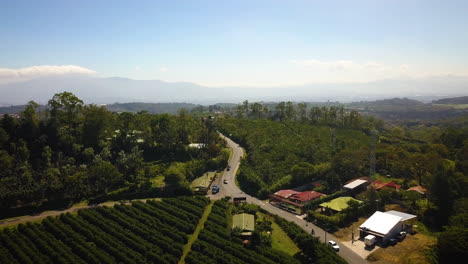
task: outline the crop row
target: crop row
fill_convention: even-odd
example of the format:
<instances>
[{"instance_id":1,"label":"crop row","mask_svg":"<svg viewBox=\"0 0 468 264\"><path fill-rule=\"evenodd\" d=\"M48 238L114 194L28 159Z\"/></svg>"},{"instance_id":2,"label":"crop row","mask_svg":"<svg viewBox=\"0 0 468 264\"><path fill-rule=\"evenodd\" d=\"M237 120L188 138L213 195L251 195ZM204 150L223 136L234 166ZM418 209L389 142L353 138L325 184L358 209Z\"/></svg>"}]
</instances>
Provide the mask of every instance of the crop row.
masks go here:
<instances>
[{"instance_id":1,"label":"crop row","mask_svg":"<svg viewBox=\"0 0 468 264\"><path fill-rule=\"evenodd\" d=\"M213 206L210 215L205 223L205 227L200 233L197 241L192 246L192 250L186 258L186 264L211 263L224 263L228 264L247 263L261 264L276 263L298 263L297 260L278 251L263 246L254 248L253 250L243 247L241 239L231 235L227 220L228 214L229 204L223 201L217 201Z\"/></svg>"},{"instance_id":2,"label":"crop row","mask_svg":"<svg viewBox=\"0 0 468 264\"><path fill-rule=\"evenodd\" d=\"M187 240L187 235L193 232L205 208L209 201L205 198L194 198L184 197L179 200L174 198L165 199L161 201L135 202L130 205L117 205L112 208L108 207L100 207L78 211L78 215L64 214L54 218L48 217L40 223L33 223L21 224L15 229L5 229L0 232L0 263L64 263L139 263L177 263L182 255L182 249Z\"/></svg>"}]
</instances>

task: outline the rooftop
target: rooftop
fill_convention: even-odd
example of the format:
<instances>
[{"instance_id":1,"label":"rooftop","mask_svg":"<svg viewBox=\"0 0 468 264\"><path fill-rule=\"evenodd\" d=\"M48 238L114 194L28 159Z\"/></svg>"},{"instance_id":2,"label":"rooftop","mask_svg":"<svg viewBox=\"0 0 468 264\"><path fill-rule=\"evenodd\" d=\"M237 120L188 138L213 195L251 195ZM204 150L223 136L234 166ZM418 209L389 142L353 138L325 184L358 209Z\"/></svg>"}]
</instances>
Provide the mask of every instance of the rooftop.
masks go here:
<instances>
[{"instance_id":1,"label":"rooftop","mask_svg":"<svg viewBox=\"0 0 468 264\"><path fill-rule=\"evenodd\" d=\"M339 212L349 207L348 202L352 200L356 201L357 202L362 203L362 202L351 197L339 197L327 202L320 204L321 207L325 207Z\"/></svg>"},{"instance_id":2,"label":"rooftop","mask_svg":"<svg viewBox=\"0 0 468 264\"><path fill-rule=\"evenodd\" d=\"M423 187L418 185L419 186L415 186L408 189L408 191L417 191L419 193L423 194L428 191L427 190L427 189Z\"/></svg>"},{"instance_id":3,"label":"rooftop","mask_svg":"<svg viewBox=\"0 0 468 264\"><path fill-rule=\"evenodd\" d=\"M244 231L254 231L255 225L255 220L254 215L243 213L241 214L233 215L233 228L238 227L242 229Z\"/></svg>"},{"instance_id":4,"label":"rooftop","mask_svg":"<svg viewBox=\"0 0 468 264\"><path fill-rule=\"evenodd\" d=\"M289 190L280 190L275 193L274 194L283 198L288 198L292 195L294 194L298 194L300 192L292 190L288 189Z\"/></svg>"},{"instance_id":5,"label":"rooftop","mask_svg":"<svg viewBox=\"0 0 468 264\"><path fill-rule=\"evenodd\" d=\"M291 195L290 199L293 199L298 200L304 202L312 200L317 198L323 195L322 193L314 191L304 191L306 192L302 192Z\"/></svg>"},{"instance_id":6,"label":"rooftop","mask_svg":"<svg viewBox=\"0 0 468 264\"><path fill-rule=\"evenodd\" d=\"M366 180L358 179L356 180L355 180L343 186L344 188L349 189L353 189L366 183L367 182Z\"/></svg>"},{"instance_id":7,"label":"rooftop","mask_svg":"<svg viewBox=\"0 0 468 264\"><path fill-rule=\"evenodd\" d=\"M385 183L379 180L375 180L377 181L372 182L372 186L374 186L376 190L378 190L385 187L397 189L400 189L401 187L400 185L396 184L392 181L388 182Z\"/></svg>"},{"instance_id":8,"label":"rooftop","mask_svg":"<svg viewBox=\"0 0 468 264\"><path fill-rule=\"evenodd\" d=\"M192 181L191 186L194 188L201 187L208 188L211 182L212 177L214 177L215 173L216 172L208 172L199 177Z\"/></svg>"},{"instance_id":9,"label":"rooftop","mask_svg":"<svg viewBox=\"0 0 468 264\"><path fill-rule=\"evenodd\" d=\"M393 210L390 211L388 211L384 213L389 214L401 217L402 218L401 221L405 221L413 219L417 217L416 215L409 214Z\"/></svg>"},{"instance_id":10,"label":"rooftop","mask_svg":"<svg viewBox=\"0 0 468 264\"><path fill-rule=\"evenodd\" d=\"M362 229L371 231L386 236L390 230L392 230L402 219L402 217L391 214L383 213L385 212L376 211L373 215L362 224L359 228Z\"/></svg>"}]
</instances>

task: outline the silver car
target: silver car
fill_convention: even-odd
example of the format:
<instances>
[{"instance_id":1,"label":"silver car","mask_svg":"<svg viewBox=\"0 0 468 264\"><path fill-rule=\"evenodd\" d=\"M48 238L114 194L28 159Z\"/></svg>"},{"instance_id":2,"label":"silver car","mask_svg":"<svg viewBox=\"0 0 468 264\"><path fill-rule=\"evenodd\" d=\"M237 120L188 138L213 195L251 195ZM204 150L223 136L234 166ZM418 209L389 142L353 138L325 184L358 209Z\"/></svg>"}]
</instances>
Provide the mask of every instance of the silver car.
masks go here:
<instances>
[{"instance_id":1,"label":"silver car","mask_svg":"<svg viewBox=\"0 0 468 264\"><path fill-rule=\"evenodd\" d=\"M328 240L328 245L334 249L335 251L339 251L339 249L340 249L338 244L335 242L331 240L329 242Z\"/></svg>"}]
</instances>

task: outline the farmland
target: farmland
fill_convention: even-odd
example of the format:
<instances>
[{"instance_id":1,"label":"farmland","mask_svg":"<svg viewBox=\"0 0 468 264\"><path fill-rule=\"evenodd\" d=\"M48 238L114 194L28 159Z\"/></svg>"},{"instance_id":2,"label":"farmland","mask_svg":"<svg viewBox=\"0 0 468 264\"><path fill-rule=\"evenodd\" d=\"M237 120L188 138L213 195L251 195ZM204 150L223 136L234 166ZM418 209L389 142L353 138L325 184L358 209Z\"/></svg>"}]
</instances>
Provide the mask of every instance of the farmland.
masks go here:
<instances>
[{"instance_id":1,"label":"farmland","mask_svg":"<svg viewBox=\"0 0 468 264\"><path fill-rule=\"evenodd\" d=\"M180 197L176 199L164 199L160 202L151 201L145 202L134 202L130 205L116 205L112 208L106 207L101 207L79 211L77 215L63 214L55 218L50 217L45 219L40 223L34 223L20 224L16 229L4 229L0 234L0 263L177 263L181 257L184 244L188 242L188 235L193 233L209 201L208 199L200 197L194 198Z\"/></svg>"},{"instance_id":2,"label":"farmland","mask_svg":"<svg viewBox=\"0 0 468 264\"><path fill-rule=\"evenodd\" d=\"M202 231L199 236L197 241L192 245L192 250L187 257L185 263L189 264L206 263L256 263L261 264L272 263L299 263L297 260L282 252L260 245L250 245L251 250L242 246L242 240L236 236L232 235L228 226L228 220L230 204L220 200L215 203Z\"/></svg>"}]
</instances>

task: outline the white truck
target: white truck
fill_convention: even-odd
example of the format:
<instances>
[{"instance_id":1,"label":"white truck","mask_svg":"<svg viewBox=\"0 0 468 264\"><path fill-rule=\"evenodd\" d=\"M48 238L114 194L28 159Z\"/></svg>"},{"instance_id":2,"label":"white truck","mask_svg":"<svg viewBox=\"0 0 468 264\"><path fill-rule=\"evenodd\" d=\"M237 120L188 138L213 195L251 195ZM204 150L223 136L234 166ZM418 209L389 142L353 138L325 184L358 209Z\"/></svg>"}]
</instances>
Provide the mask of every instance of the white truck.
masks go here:
<instances>
[{"instance_id":1,"label":"white truck","mask_svg":"<svg viewBox=\"0 0 468 264\"><path fill-rule=\"evenodd\" d=\"M372 247L376 241L376 237L373 235L367 235L364 239L364 240L366 247Z\"/></svg>"}]
</instances>

